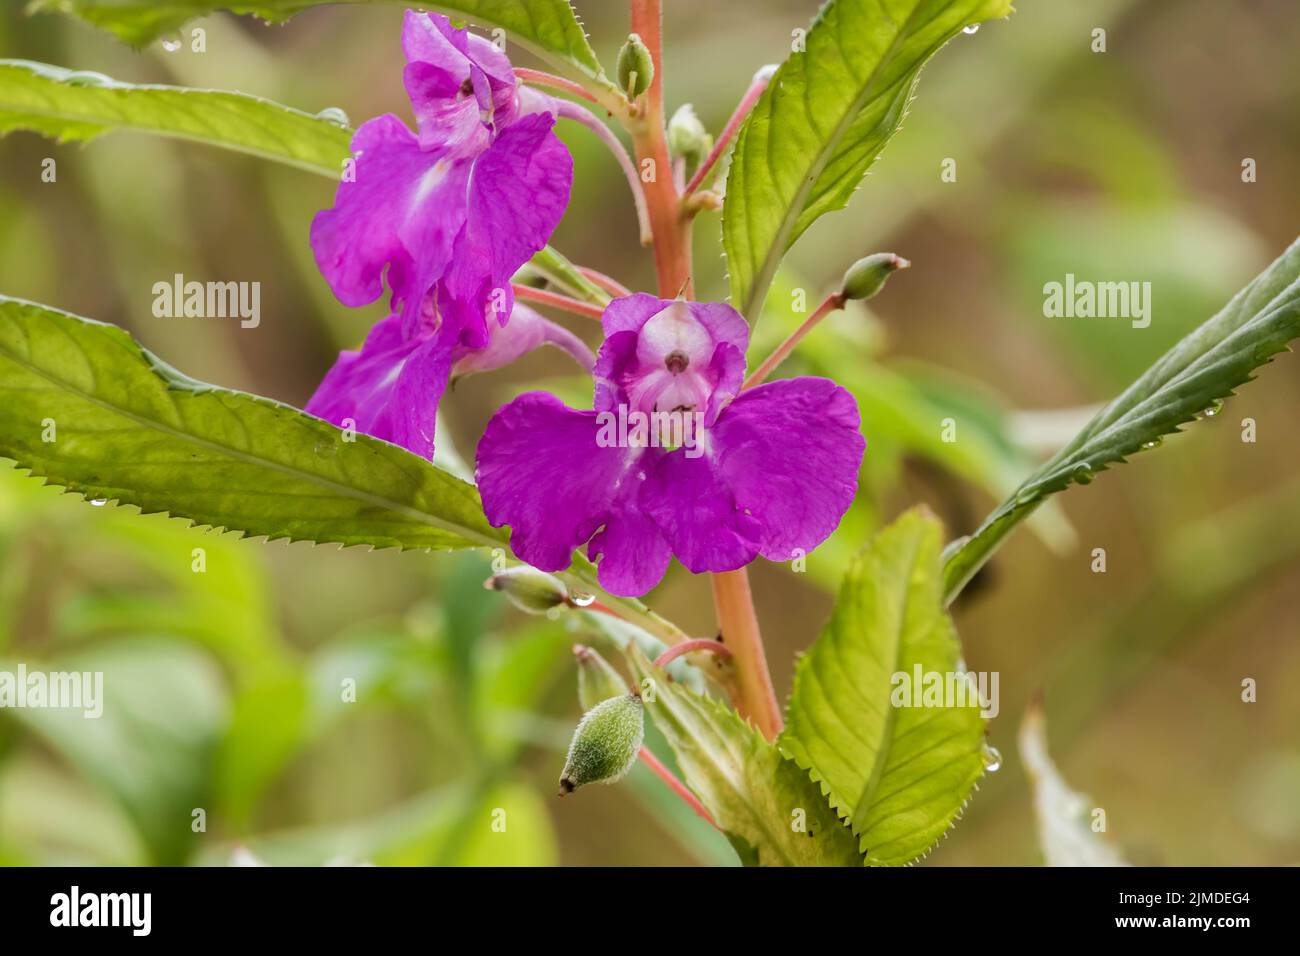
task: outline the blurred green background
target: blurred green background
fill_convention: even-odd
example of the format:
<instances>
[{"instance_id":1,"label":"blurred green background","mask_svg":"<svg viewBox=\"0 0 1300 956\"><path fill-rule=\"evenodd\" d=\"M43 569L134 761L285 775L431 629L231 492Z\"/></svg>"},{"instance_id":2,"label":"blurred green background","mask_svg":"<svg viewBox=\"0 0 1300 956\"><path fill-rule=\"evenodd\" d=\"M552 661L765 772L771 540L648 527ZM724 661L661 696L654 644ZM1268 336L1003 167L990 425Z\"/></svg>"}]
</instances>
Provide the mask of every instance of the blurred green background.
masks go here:
<instances>
[{"instance_id":1,"label":"blurred green background","mask_svg":"<svg viewBox=\"0 0 1300 956\"><path fill-rule=\"evenodd\" d=\"M730 850L641 767L624 783L557 800L555 784L577 708L569 650L577 622L524 617L481 588L488 560L245 541L63 496L7 469L0 473L0 665L105 670L109 702L99 722L38 709L0 712L0 863L226 863L240 846L267 863L670 864L735 862ZM1295 237L1300 219L1300 10L1292 0L1023 0L1015 17L958 37L925 72L910 116L846 212L822 220L794 250L758 330L759 352L801 318L789 308L796 288L815 304L854 257L887 248L914 261L877 301L826 323L786 369L832 375L858 395L869 445L860 502L802 574L760 562L752 577L779 693L788 692L793 658L820 630L845 556L899 509L922 500L964 534L1032 467L1175 340L1211 314ZM1001 711L989 734L1005 758L927 865L1039 863L1026 781L1013 745L1021 709L1037 690L1045 693L1052 750L1067 780L1107 810L1111 838L1133 863L1282 864L1300 861L1300 484L1295 421L1300 365L1284 354L1219 415L1058 502L1003 550L954 611L971 669L1001 672ZM237 155L128 133L67 147L18 133L0 142L0 291L122 325L173 365L198 378L303 404L339 348L356 344L382 312L341 307L315 271L306 237L312 214L332 201L329 181ZM6 0L0 22L2 54L106 73L121 80L240 89L308 110L342 107L355 123L388 110L409 118L399 67L400 8L316 8L280 28L222 15L203 21L207 50L129 49L75 21L22 15L22 2ZM667 0L665 77L670 110L688 100L716 132L760 65L782 59L813 2ZM577 162L573 203L553 242L572 259L651 289L651 259L637 244L626 184L587 131L561 128ZM560 356L544 353L500 373L461 381L446 401L441 441L468 456L494 408L539 380L579 399L583 388ZM1153 283L1153 324L1043 318L1041 286L1065 276ZM151 317L152 286L172 277L262 282L262 324ZM693 633L714 631L707 584L676 568L651 603ZM628 27L622 3L578 2L597 50L609 65ZM699 296L726 294L716 217L703 215L696 231ZM1240 702L1244 677L1259 681L1258 703ZM40 182L43 158L57 159L57 183ZM1090 52L1095 27L1107 30L1107 53ZM206 574L191 571L193 548L206 548ZM1093 548L1107 550L1107 572L1092 573ZM1257 442L1240 441L1242 419L1255 419ZM1258 182L1242 183L1244 158L1257 161ZM957 182L940 181L944 159L957 160ZM193 809L206 810L206 832L192 832ZM342 681L356 681L356 702L342 701ZM561 318L592 341L594 326ZM958 441L940 439L951 417Z\"/></svg>"}]
</instances>

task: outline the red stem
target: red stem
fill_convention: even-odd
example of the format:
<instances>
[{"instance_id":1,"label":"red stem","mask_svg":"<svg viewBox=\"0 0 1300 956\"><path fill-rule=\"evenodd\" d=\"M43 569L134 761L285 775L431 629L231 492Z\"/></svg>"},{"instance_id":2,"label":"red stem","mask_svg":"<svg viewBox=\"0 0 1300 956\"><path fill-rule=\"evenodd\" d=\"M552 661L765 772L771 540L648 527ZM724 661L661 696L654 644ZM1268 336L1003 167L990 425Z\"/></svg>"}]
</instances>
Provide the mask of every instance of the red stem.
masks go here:
<instances>
[{"instance_id":1,"label":"red stem","mask_svg":"<svg viewBox=\"0 0 1300 956\"><path fill-rule=\"evenodd\" d=\"M803 338L830 312L843 308L845 300L840 292L830 294L809 317L742 383L742 391L762 383L767 377L794 349Z\"/></svg>"},{"instance_id":2,"label":"red stem","mask_svg":"<svg viewBox=\"0 0 1300 956\"><path fill-rule=\"evenodd\" d=\"M662 42L662 13L660 0L631 0L631 30L640 36L651 56L655 69L652 82L642 99L641 113L631 125L638 163L652 162L653 179L643 184L650 220L660 296L669 299L683 292L689 299L691 292L691 241L689 217L683 217L680 198L673 178L664 120Z\"/></svg>"},{"instance_id":3,"label":"red stem","mask_svg":"<svg viewBox=\"0 0 1300 956\"><path fill-rule=\"evenodd\" d=\"M756 78L744 95L709 153L685 188L684 194L688 196L699 188L718 161L752 109L768 85L769 77Z\"/></svg>"},{"instance_id":4,"label":"red stem","mask_svg":"<svg viewBox=\"0 0 1300 956\"><path fill-rule=\"evenodd\" d=\"M557 89L571 94L595 104L600 105L599 101L593 94L577 83L555 75L532 69L515 67L513 72L517 78L527 83Z\"/></svg>"},{"instance_id":5,"label":"red stem","mask_svg":"<svg viewBox=\"0 0 1300 956\"><path fill-rule=\"evenodd\" d=\"M731 658L732 654L730 648L723 644L709 639L690 639L674 644L662 653L654 662L655 667L661 669L683 654L700 651L707 651L718 655L724 658Z\"/></svg>"},{"instance_id":6,"label":"red stem","mask_svg":"<svg viewBox=\"0 0 1300 956\"><path fill-rule=\"evenodd\" d=\"M519 284L513 283L512 288L516 297L522 299L552 306L582 316L599 319L603 313L603 308L587 303L553 292Z\"/></svg>"},{"instance_id":7,"label":"red stem","mask_svg":"<svg viewBox=\"0 0 1300 956\"><path fill-rule=\"evenodd\" d=\"M715 828L721 829L709 813L681 780L680 780L643 745L639 754L641 760L693 809L695 813Z\"/></svg>"},{"instance_id":8,"label":"red stem","mask_svg":"<svg viewBox=\"0 0 1300 956\"><path fill-rule=\"evenodd\" d=\"M579 266L578 271L585 277L615 297L624 297L632 294L631 290L613 278L594 269Z\"/></svg>"}]
</instances>

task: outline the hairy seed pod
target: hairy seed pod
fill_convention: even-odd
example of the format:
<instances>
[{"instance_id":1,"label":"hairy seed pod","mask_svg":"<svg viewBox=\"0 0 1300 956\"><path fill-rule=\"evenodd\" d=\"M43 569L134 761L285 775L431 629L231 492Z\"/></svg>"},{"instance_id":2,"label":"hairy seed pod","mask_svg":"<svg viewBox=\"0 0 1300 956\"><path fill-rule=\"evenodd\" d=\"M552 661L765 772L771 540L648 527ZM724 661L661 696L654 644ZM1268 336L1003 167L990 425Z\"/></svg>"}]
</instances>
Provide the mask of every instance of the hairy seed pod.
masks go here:
<instances>
[{"instance_id":1,"label":"hairy seed pod","mask_svg":"<svg viewBox=\"0 0 1300 956\"><path fill-rule=\"evenodd\" d=\"M584 711L590 710L600 703L608 699L625 695L628 691L628 685L619 672L594 649L584 645L574 645L573 650L577 663L578 679L578 701Z\"/></svg>"},{"instance_id":2,"label":"hairy seed pod","mask_svg":"<svg viewBox=\"0 0 1300 956\"><path fill-rule=\"evenodd\" d=\"M652 83L654 75L654 67L651 55L638 34L632 32L619 52L616 63L616 70L619 84L630 99L635 99L645 92Z\"/></svg>"},{"instance_id":3,"label":"hairy seed pod","mask_svg":"<svg viewBox=\"0 0 1300 956\"><path fill-rule=\"evenodd\" d=\"M644 707L640 697L633 693L602 701L584 714L575 731L559 783L560 796L592 783L612 783L622 778L636 761L642 743L644 730Z\"/></svg>"},{"instance_id":4,"label":"hairy seed pod","mask_svg":"<svg viewBox=\"0 0 1300 956\"><path fill-rule=\"evenodd\" d=\"M842 297L847 300L863 300L871 298L881 291L890 275L895 271L909 267L911 262L892 253L877 253L858 260L845 272L841 292Z\"/></svg>"},{"instance_id":5,"label":"hairy seed pod","mask_svg":"<svg viewBox=\"0 0 1300 956\"><path fill-rule=\"evenodd\" d=\"M568 603L569 599L567 588L558 578L527 565L518 565L497 573L484 582L484 588L502 592L515 606L528 613L540 614Z\"/></svg>"}]
</instances>

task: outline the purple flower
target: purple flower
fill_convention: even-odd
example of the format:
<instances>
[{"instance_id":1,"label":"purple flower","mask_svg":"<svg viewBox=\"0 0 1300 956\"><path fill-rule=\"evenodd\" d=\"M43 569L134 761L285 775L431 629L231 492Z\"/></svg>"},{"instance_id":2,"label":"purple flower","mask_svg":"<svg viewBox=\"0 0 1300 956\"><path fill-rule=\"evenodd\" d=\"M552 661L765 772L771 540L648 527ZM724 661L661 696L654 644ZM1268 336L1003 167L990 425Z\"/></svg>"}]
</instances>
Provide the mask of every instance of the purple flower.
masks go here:
<instances>
[{"instance_id":1,"label":"purple flower","mask_svg":"<svg viewBox=\"0 0 1300 956\"><path fill-rule=\"evenodd\" d=\"M615 595L642 595L660 581L673 555L694 573L735 570L760 555L779 562L814 548L834 530L856 493L858 471L865 448L856 405L849 393L828 380L808 377L782 380L741 392L749 327L738 313L726 304L690 303L637 294L611 302L602 317L606 338L597 355L594 411L575 411L543 391L524 394L501 409L490 422L477 451L477 477L488 519L494 526L511 525L514 552L532 565L551 572L569 566L572 550L588 541L588 556L599 561L599 583Z\"/></svg>"},{"instance_id":2,"label":"purple flower","mask_svg":"<svg viewBox=\"0 0 1300 956\"><path fill-rule=\"evenodd\" d=\"M559 344L590 366L589 352L572 336L528 310L514 307L510 279L518 268L545 245L568 204L573 161L554 133L555 101L518 86L509 61L491 42L452 27L446 17L407 12L404 23L405 85L417 119L418 135L391 113L363 124L352 141L356 173L339 184L334 207L316 215L310 237L319 267L340 301L354 307L378 300L387 282L394 314L376 325L360 351L343 352L308 404L307 410L338 425L351 418L357 429L431 458L437 404L453 372L491 369L543 343ZM522 327L506 335L501 331L511 317ZM486 350L475 360L470 351Z\"/></svg>"},{"instance_id":3,"label":"purple flower","mask_svg":"<svg viewBox=\"0 0 1300 956\"><path fill-rule=\"evenodd\" d=\"M307 405L306 411L342 427L350 422L357 431L397 444L423 457L432 458L437 407L451 377L497 369L543 345L553 345L569 353L589 372L594 358L580 339L519 302L515 304L507 325L491 324L488 345L480 350L456 343L452 324L436 325L425 317L418 325L418 335L409 338L404 334L402 318L396 313L376 324L359 351L343 351Z\"/></svg>"},{"instance_id":4,"label":"purple flower","mask_svg":"<svg viewBox=\"0 0 1300 956\"><path fill-rule=\"evenodd\" d=\"M489 41L452 27L445 17L407 11L404 27L405 85L417 119L418 136L392 113L370 120L357 131L352 143L356 174L340 184L334 207L316 215L310 237L319 267L339 299L348 306L363 306L381 297L386 277L394 309L402 313L406 335L414 336L426 297L433 296L440 320L453 322L463 344L480 347L488 341L487 313L503 321L510 314L510 278L519 267L545 245L567 206L572 178L572 157L554 134L555 104L547 96L519 89L508 59Z\"/></svg>"}]
</instances>

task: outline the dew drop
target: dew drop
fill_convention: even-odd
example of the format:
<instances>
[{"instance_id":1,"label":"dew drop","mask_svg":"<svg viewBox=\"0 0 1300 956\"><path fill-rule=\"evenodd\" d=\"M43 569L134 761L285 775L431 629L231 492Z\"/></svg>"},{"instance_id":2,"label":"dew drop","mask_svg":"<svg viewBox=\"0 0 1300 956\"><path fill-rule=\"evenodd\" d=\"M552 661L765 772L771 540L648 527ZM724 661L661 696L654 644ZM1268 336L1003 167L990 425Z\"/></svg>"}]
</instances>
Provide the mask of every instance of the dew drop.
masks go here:
<instances>
[{"instance_id":1,"label":"dew drop","mask_svg":"<svg viewBox=\"0 0 1300 956\"><path fill-rule=\"evenodd\" d=\"M90 499L90 505L98 507L104 507L107 503L107 499L105 498Z\"/></svg>"},{"instance_id":2,"label":"dew drop","mask_svg":"<svg viewBox=\"0 0 1300 956\"><path fill-rule=\"evenodd\" d=\"M341 108L335 107L327 107L316 114L317 118L328 122L336 126L345 127L349 126L349 119L347 115Z\"/></svg>"},{"instance_id":3,"label":"dew drop","mask_svg":"<svg viewBox=\"0 0 1300 956\"><path fill-rule=\"evenodd\" d=\"M964 27L962 32L968 34L973 34L979 31L979 24L972 24Z\"/></svg>"},{"instance_id":4,"label":"dew drop","mask_svg":"<svg viewBox=\"0 0 1300 956\"><path fill-rule=\"evenodd\" d=\"M574 606L579 607L586 607L590 606L594 603L595 599L594 595L578 592L570 592L569 597L569 603Z\"/></svg>"},{"instance_id":5,"label":"dew drop","mask_svg":"<svg viewBox=\"0 0 1300 956\"><path fill-rule=\"evenodd\" d=\"M1074 482L1083 485L1091 483L1094 478L1093 472L1091 467L1087 462L1083 462L1076 466L1072 475Z\"/></svg>"},{"instance_id":6,"label":"dew drop","mask_svg":"<svg viewBox=\"0 0 1300 956\"><path fill-rule=\"evenodd\" d=\"M1223 406L1223 400L1215 400L1210 406L1203 410L1202 415L1205 417L1214 417L1220 412Z\"/></svg>"},{"instance_id":7,"label":"dew drop","mask_svg":"<svg viewBox=\"0 0 1300 956\"><path fill-rule=\"evenodd\" d=\"M169 53L174 53L180 50L182 46L182 40L179 34L173 33L162 38L161 45L164 50Z\"/></svg>"},{"instance_id":8,"label":"dew drop","mask_svg":"<svg viewBox=\"0 0 1300 956\"><path fill-rule=\"evenodd\" d=\"M108 86L114 81L104 74L92 71L76 71L67 75L65 82L73 86Z\"/></svg>"},{"instance_id":9,"label":"dew drop","mask_svg":"<svg viewBox=\"0 0 1300 956\"><path fill-rule=\"evenodd\" d=\"M991 773L997 772L1000 768L1002 764L1002 755L998 749L986 743L982 745L981 754L984 766L986 772Z\"/></svg>"},{"instance_id":10,"label":"dew drop","mask_svg":"<svg viewBox=\"0 0 1300 956\"><path fill-rule=\"evenodd\" d=\"M1158 447L1162 444L1162 439L1157 438L1153 440L1142 443L1140 447L1143 450L1149 450Z\"/></svg>"}]
</instances>

